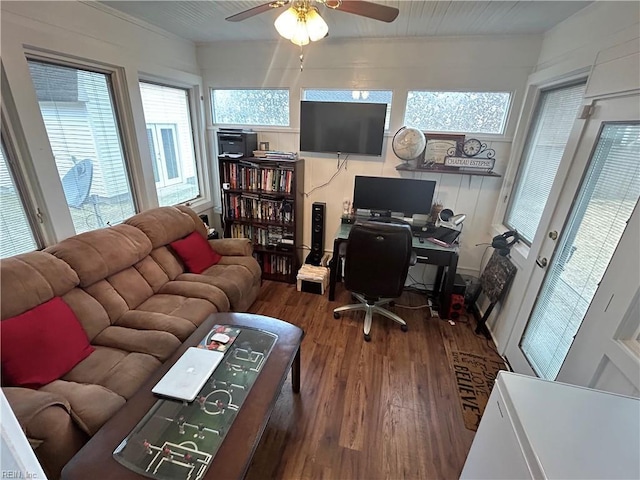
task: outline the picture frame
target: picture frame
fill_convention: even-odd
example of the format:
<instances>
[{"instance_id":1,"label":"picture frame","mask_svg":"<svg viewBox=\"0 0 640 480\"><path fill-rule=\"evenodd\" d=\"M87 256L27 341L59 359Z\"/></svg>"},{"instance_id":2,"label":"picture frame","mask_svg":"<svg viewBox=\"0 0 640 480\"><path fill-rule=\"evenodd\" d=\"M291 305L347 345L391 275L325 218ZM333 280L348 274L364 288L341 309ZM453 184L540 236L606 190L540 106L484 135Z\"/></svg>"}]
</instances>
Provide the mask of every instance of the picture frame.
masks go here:
<instances>
[{"instance_id":1,"label":"picture frame","mask_svg":"<svg viewBox=\"0 0 640 480\"><path fill-rule=\"evenodd\" d=\"M446 157L458 155L465 140L465 135L432 133L426 133L426 145L424 155L423 167L444 166Z\"/></svg>"},{"instance_id":2,"label":"picture frame","mask_svg":"<svg viewBox=\"0 0 640 480\"><path fill-rule=\"evenodd\" d=\"M266 142L259 142L259 150L262 151L268 151L270 146L269 143L269 142L264 141Z\"/></svg>"}]
</instances>

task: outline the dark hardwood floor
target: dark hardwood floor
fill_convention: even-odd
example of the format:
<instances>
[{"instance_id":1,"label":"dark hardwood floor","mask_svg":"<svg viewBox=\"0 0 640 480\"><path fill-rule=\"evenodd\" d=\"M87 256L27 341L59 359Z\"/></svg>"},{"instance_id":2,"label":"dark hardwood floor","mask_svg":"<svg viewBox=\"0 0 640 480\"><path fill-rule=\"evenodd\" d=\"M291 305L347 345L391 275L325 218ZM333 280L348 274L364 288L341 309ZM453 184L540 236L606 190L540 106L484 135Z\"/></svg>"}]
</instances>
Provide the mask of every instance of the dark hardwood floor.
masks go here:
<instances>
[{"instance_id":1,"label":"dark hardwood floor","mask_svg":"<svg viewBox=\"0 0 640 480\"><path fill-rule=\"evenodd\" d=\"M327 296L298 292L294 285L264 281L259 298L249 311L285 320L299 326L306 332L302 345L301 393L293 395L290 383L286 383L254 457L247 478L259 480L270 478L295 479L443 479L458 478L475 433L465 428L446 351L451 348L498 358L485 339L474 334L471 324L460 322L453 326L446 321L428 316L429 309L408 309L395 306L395 311L408 322L409 331L405 333L393 321L374 315L370 343L365 343L362 333L364 312L349 312L337 320L333 318L332 308L353 302L340 283L336 289L336 301L330 303ZM422 295L405 292L397 304L415 306L427 303Z\"/></svg>"}]
</instances>

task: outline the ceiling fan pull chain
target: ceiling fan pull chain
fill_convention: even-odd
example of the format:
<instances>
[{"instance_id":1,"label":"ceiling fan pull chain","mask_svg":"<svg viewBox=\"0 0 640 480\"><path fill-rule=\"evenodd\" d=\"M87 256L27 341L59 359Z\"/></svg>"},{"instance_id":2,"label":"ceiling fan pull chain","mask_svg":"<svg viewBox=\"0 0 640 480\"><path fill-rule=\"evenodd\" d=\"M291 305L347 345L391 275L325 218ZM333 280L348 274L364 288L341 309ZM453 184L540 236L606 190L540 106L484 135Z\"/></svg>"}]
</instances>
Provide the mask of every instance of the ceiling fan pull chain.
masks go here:
<instances>
[{"instance_id":1,"label":"ceiling fan pull chain","mask_svg":"<svg viewBox=\"0 0 640 480\"><path fill-rule=\"evenodd\" d=\"M300 61L300 70L301 72L303 71L303 67L304 55L303 48L304 47L300 46L300 53L299 57Z\"/></svg>"}]
</instances>

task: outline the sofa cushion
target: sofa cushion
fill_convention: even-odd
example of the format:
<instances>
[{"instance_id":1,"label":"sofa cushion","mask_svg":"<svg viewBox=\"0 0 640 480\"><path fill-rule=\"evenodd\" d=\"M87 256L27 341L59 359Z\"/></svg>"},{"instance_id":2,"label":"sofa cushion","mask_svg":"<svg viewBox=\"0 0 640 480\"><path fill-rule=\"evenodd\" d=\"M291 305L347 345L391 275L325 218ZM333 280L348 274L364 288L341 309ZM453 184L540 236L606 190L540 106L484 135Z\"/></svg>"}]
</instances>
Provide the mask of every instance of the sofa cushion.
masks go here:
<instances>
[{"instance_id":1,"label":"sofa cushion","mask_svg":"<svg viewBox=\"0 0 640 480\"><path fill-rule=\"evenodd\" d=\"M230 307L231 311L243 311L250 306L254 298L254 286L260 286L260 275L252 269L240 263L231 263L230 260L243 257L223 257L220 263L209 268L199 275L195 274L185 273L180 275L175 279L178 281L197 282L204 283L217 287L223 291L229 299Z\"/></svg>"},{"instance_id":2,"label":"sofa cushion","mask_svg":"<svg viewBox=\"0 0 640 480\"><path fill-rule=\"evenodd\" d=\"M170 243L171 246L181 259L190 273L201 273L210 267L219 263L221 257L198 232L195 231L183 238Z\"/></svg>"},{"instance_id":3,"label":"sofa cushion","mask_svg":"<svg viewBox=\"0 0 640 480\"><path fill-rule=\"evenodd\" d=\"M81 287L86 287L135 264L151 253L151 243L145 234L133 226L121 224L84 233L68 238L44 250L67 262L78 275Z\"/></svg>"},{"instance_id":4,"label":"sofa cushion","mask_svg":"<svg viewBox=\"0 0 640 480\"><path fill-rule=\"evenodd\" d=\"M180 205L176 205L174 208L190 216L193 221L195 226L195 230L197 231L205 238L207 237L209 232L207 227L197 213L191 208L186 206Z\"/></svg>"},{"instance_id":5,"label":"sofa cushion","mask_svg":"<svg viewBox=\"0 0 640 480\"><path fill-rule=\"evenodd\" d=\"M48 253L36 251L0 260L0 310L2 319L13 317L37 306L57 296L62 296L78 285L79 280L77 275L68 264Z\"/></svg>"},{"instance_id":6,"label":"sofa cushion","mask_svg":"<svg viewBox=\"0 0 640 480\"><path fill-rule=\"evenodd\" d=\"M192 324L192 331L196 329L211 313L217 313L217 310L212 303L207 300L196 298L189 298L181 295L157 294L151 297L137 308L136 311L143 312L156 312L183 319ZM182 338L178 337L183 341L186 337Z\"/></svg>"},{"instance_id":7,"label":"sofa cushion","mask_svg":"<svg viewBox=\"0 0 640 480\"><path fill-rule=\"evenodd\" d=\"M5 320L0 323L1 352L3 381L9 385L37 388L61 377L93 352L94 348L90 345L86 334L70 307L59 296L17 316Z\"/></svg>"},{"instance_id":8,"label":"sofa cushion","mask_svg":"<svg viewBox=\"0 0 640 480\"><path fill-rule=\"evenodd\" d=\"M94 384L101 385L128 400L144 382L148 379L151 374L161 366L161 362L156 358L150 355L142 353L127 352L120 349L100 346L96 345L94 352L78 364L62 378L62 380L86 384Z\"/></svg>"},{"instance_id":9,"label":"sofa cushion","mask_svg":"<svg viewBox=\"0 0 640 480\"><path fill-rule=\"evenodd\" d=\"M186 319L170 315L164 313L136 310L131 310L123 314L117 321L117 326L140 330L154 330L163 331L171 334L181 341L184 341L195 329L193 323Z\"/></svg>"},{"instance_id":10,"label":"sofa cushion","mask_svg":"<svg viewBox=\"0 0 640 480\"><path fill-rule=\"evenodd\" d=\"M169 281L163 285L157 293L163 294L178 295L190 298L200 298L208 301L213 304L218 312L225 312L229 311L230 307L229 299L223 290L215 286L200 282L178 281Z\"/></svg>"},{"instance_id":11,"label":"sofa cushion","mask_svg":"<svg viewBox=\"0 0 640 480\"><path fill-rule=\"evenodd\" d=\"M181 343L176 336L166 331L154 330L141 330L117 326L109 326L93 339L93 344L120 349L125 351L143 353L151 355L162 361L165 360L178 349Z\"/></svg>"},{"instance_id":12,"label":"sofa cushion","mask_svg":"<svg viewBox=\"0 0 640 480\"><path fill-rule=\"evenodd\" d=\"M173 241L184 237L192 232L196 229L194 222L190 216L174 207L161 207L148 210L140 213L126 220L124 223L135 227L142 231L148 238L151 242L154 249L168 244Z\"/></svg>"}]
</instances>

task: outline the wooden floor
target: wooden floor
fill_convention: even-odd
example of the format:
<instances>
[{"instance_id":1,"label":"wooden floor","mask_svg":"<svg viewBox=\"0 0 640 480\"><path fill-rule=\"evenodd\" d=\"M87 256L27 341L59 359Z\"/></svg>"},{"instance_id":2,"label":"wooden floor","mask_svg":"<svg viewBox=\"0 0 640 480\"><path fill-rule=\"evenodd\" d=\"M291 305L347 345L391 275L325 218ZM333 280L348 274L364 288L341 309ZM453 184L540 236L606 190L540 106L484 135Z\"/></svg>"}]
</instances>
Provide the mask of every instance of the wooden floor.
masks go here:
<instances>
[{"instance_id":1,"label":"wooden floor","mask_svg":"<svg viewBox=\"0 0 640 480\"><path fill-rule=\"evenodd\" d=\"M284 387L255 455L247 477L251 479L439 479L458 478L475 433L465 428L446 351L451 348L499 358L484 338L474 335L472 325L460 322L453 326L441 319L429 318L428 309L405 309L398 305L424 305L426 298L415 293L404 293L394 310L407 321L409 332L402 332L398 325L382 317L374 316L370 343L365 343L362 334L364 312L350 312L335 320L331 309L351 302L350 294L339 284L336 289L336 301L328 302L328 296L297 292L294 285L264 281L259 298L249 311L285 320L303 328L306 334L302 344L301 393L293 395L289 381Z\"/></svg>"}]
</instances>

